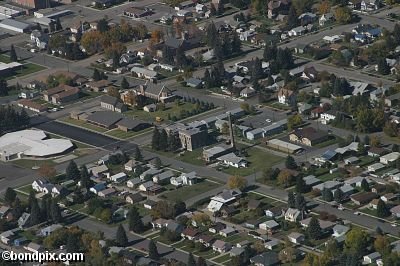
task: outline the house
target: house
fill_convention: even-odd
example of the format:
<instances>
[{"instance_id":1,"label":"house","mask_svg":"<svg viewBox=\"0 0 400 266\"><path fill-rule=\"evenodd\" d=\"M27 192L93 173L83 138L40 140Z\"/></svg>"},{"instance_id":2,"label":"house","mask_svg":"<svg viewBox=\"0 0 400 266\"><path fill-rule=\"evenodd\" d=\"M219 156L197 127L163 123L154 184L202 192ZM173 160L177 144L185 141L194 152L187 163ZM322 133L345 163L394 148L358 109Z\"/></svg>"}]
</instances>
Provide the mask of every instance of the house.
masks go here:
<instances>
[{"instance_id":1,"label":"house","mask_svg":"<svg viewBox=\"0 0 400 266\"><path fill-rule=\"evenodd\" d=\"M269 1L267 6L268 10L268 18L271 19L275 18L277 15L283 11L288 11L290 6L291 2L290 0L271 0L273 1Z\"/></svg>"},{"instance_id":2,"label":"house","mask_svg":"<svg viewBox=\"0 0 400 266\"><path fill-rule=\"evenodd\" d=\"M400 195L392 193L388 193L384 195L379 198L386 203L390 202L391 201L397 200L399 196Z\"/></svg>"},{"instance_id":3,"label":"house","mask_svg":"<svg viewBox=\"0 0 400 266\"><path fill-rule=\"evenodd\" d=\"M362 0L360 9L363 11L370 11L379 9L381 5L381 2L378 0Z\"/></svg>"},{"instance_id":4,"label":"house","mask_svg":"<svg viewBox=\"0 0 400 266\"><path fill-rule=\"evenodd\" d=\"M337 115L337 111L333 110L327 110L329 111L325 111L325 112L320 114L321 121L322 120L326 122L324 123L330 123L328 122L335 119Z\"/></svg>"},{"instance_id":5,"label":"house","mask_svg":"<svg viewBox=\"0 0 400 266\"><path fill-rule=\"evenodd\" d=\"M219 235L224 236L222 237L227 237L236 233L236 230L234 228L230 227L227 226L227 227L219 231Z\"/></svg>"},{"instance_id":6,"label":"house","mask_svg":"<svg viewBox=\"0 0 400 266\"><path fill-rule=\"evenodd\" d=\"M217 160L222 162L226 165L231 166L237 168L243 168L247 167L248 163L244 158L238 156L232 152L233 153L229 153L217 158Z\"/></svg>"},{"instance_id":7,"label":"house","mask_svg":"<svg viewBox=\"0 0 400 266\"><path fill-rule=\"evenodd\" d=\"M174 172L173 172L170 170L163 172L155 175L154 177L153 175L153 182L157 184L163 184L170 183L170 179L174 176Z\"/></svg>"},{"instance_id":8,"label":"house","mask_svg":"<svg viewBox=\"0 0 400 266\"><path fill-rule=\"evenodd\" d=\"M125 196L125 201L130 204L134 204L139 202L143 200L145 198L139 193L129 193L129 194Z\"/></svg>"},{"instance_id":9,"label":"house","mask_svg":"<svg viewBox=\"0 0 400 266\"><path fill-rule=\"evenodd\" d=\"M295 129L289 136L290 141L295 142L301 143L304 145L309 146L313 146L319 143L323 142L327 140L329 136L326 132L321 131L317 131L315 128L311 127L305 127L307 128Z\"/></svg>"},{"instance_id":10,"label":"house","mask_svg":"<svg viewBox=\"0 0 400 266\"><path fill-rule=\"evenodd\" d=\"M390 211L392 215L396 218L400 218L400 205L398 205L396 206L391 208Z\"/></svg>"},{"instance_id":11,"label":"house","mask_svg":"<svg viewBox=\"0 0 400 266\"><path fill-rule=\"evenodd\" d=\"M317 81L316 80L317 78L319 73L318 72L314 67L307 67L305 68L304 69L302 75L301 73L301 78L306 81L311 82Z\"/></svg>"},{"instance_id":12,"label":"house","mask_svg":"<svg viewBox=\"0 0 400 266\"><path fill-rule=\"evenodd\" d=\"M140 179L143 180L151 178L157 174L161 173L162 171L161 169L157 169L151 168L147 170L140 174Z\"/></svg>"},{"instance_id":13,"label":"house","mask_svg":"<svg viewBox=\"0 0 400 266\"><path fill-rule=\"evenodd\" d=\"M229 251L230 257L234 257L241 256L245 251L245 249L240 247L234 247L236 246L232 247L233 248Z\"/></svg>"},{"instance_id":14,"label":"house","mask_svg":"<svg viewBox=\"0 0 400 266\"><path fill-rule=\"evenodd\" d=\"M373 199L369 204L369 208L374 209L376 210L377 208L378 203L380 199Z\"/></svg>"},{"instance_id":15,"label":"house","mask_svg":"<svg viewBox=\"0 0 400 266\"><path fill-rule=\"evenodd\" d=\"M386 168L384 167L386 166L381 163L375 163L373 164L368 166L367 169L370 172L375 172L383 168Z\"/></svg>"},{"instance_id":16,"label":"house","mask_svg":"<svg viewBox=\"0 0 400 266\"><path fill-rule=\"evenodd\" d=\"M354 156L351 156L351 157L344 159L344 163L347 165L352 165L357 163L361 160L360 159Z\"/></svg>"},{"instance_id":17,"label":"house","mask_svg":"<svg viewBox=\"0 0 400 266\"><path fill-rule=\"evenodd\" d=\"M278 102L281 104L288 105L292 106L296 101L296 97L295 93L291 90L286 89L282 88L278 91Z\"/></svg>"},{"instance_id":18,"label":"house","mask_svg":"<svg viewBox=\"0 0 400 266\"><path fill-rule=\"evenodd\" d=\"M333 231L332 235L333 237L337 237L345 235L350 229L350 227L338 224L337 224L332 228Z\"/></svg>"},{"instance_id":19,"label":"house","mask_svg":"<svg viewBox=\"0 0 400 266\"><path fill-rule=\"evenodd\" d=\"M130 71L131 71L131 73L136 75L137 77L150 80L153 81L157 79L158 73L155 71L150 70L145 68L134 66L136 67L132 67Z\"/></svg>"},{"instance_id":20,"label":"house","mask_svg":"<svg viewBox=\"0 0 400 266\"><path fill-rule=\"evenodd\" d=\"M134 119L127 117L125 117L116 123L117 128L125 132L129 132L132 131L137 132L145 129L151 126L150 124L146 122L139 119Z\"/></svg>"},{"instance_id":21,"label":"house","mask_svg":"<svg viewBox=\"0 0 400 266\"><path fill-rule=\"evenodd\" d=\"M360 95L369 94L372 89L372 87L369 83L361 82L349 82L350 86L354 88L353 89L352 94L355 96Z\"/></svg>"},{"instance_id":22,"label":"house","mask_svg":"<svg viewBox=\"0 0 400 266\"><path fill-rule=\"evenodd\" d=\"M127 181L127 187L130 188L135 188L139 186L143 181L139 178L133 178Z\"/></svg>"},{"instance_id":23,"label":"house","mask_svg":"<svg viewBox=\"0 0 400 266\"><path fill-rule=\"evenodd\" d=\"M321 180L317 178L313 175L309 175L305 177L303 177L303 181L305 182L306 186L311 187L312 187L322 182Z\"/></svg>"},{"instance_id":24,"label":"house","mask_svg":"<svg viewBox=\"0 0 400 266\"><path fill-rule=\"evenodd\" d=\"M363 262L366 264L370 264L375 263L379 258L380 260L381 256L379 252L375 252L371 253L367 255L363 256Z\"/></svg>"},{"instance_id":25,"label":"house","mask_svg":"<svg viewBox=\"0 0 400 266\"><path fill-rule=\"evenodd\" d=\"M326 232L332 230L332 229L336 224L334 222L318 219L320 225L321 231L322 232ZM308 228L310 222L312 218L313 217L309 217L305 219L300 221L300 225L304 228Z\"/></svg>"},{"instance_id":26,"label":"house","mask_svg":"<svg viewBox=\"0 0 400 266\"><path fill-rule=\"evenodd\" d=\"M226 218L226 217L230 217L237 213L239 211L232 205L225 205L221 207L220 212L222 216Z\"/></svg>"},{"instance_id":27,"label":"house","mask_svg":"<svg viewBox=\"0 0 400 266\"><path fill-rule=\"evenodd\" d=\"M325 23L332 22L334 19L334 17L332 13L325 13L327 14L322 14L320 18L319 19L319 25L324 27Z\"/></svg>"},{"instance_id":28,"label":"house","mask_svg":"<svg viewBox=\"0 0 400 266\"><path fill-rule=\"evenodd\" d=\"M44 250L42 246L36 243L32 242L31 242L26 246L23 248L30 252L36 253L37 252L42 252Z\"/></svg>"},{"instance_id":29,"label":"house","mask_svg":"<svg viewBox=\"0 0 400 266\"><path fill-rule=\"evenodd\" d=\"M109 86L112 84L110 81L106 80L100 80L98 81L93 81L86 84L86 88L87 87L93 91L95 92L99 92L103 91Z\"/></svg>"},{"instance_id":30,"label":"house","mask_svg":"<svg viewBox=\"0 0 400 266\"><path fill-rule=\"evenodd\" d=\"M220 232L221 231L226 228L226 224L219 222L218 222L213 225L214 226L209 227L209 232L213 233L214 234L219 234Z\"/></svg>"},{"instance_id":31,"label":"house","mask_svg":"<svg viewBox=\"0 0 400 266\"><path fill-rule=\"evenodd\" d=\"M221 240L216 240L212 246L213 250L217 252L222 253L228 252L231 248L231 244L223 241Z\"/></svg>"},{"instance_id":32,"label":"house","mask_svg":"<svg viewBox=\"0 0 400 266\"><path fill-rule=\"evenodd\" d=\"M0 218L4 219L11 210L11 208L7 206L1 206L0 209Z\"/></svg>"},{"instance_id":33,"label":"house","mask_svg":"<svg viewBox=\"0 0 400 266\"><path fill-rule=\"evenodd\" d=\"M281 207L275 206L277 207L273 207L268 209L264 211L266 216L272 218L279 218L283 216L284 216L284 211Z\"/></svg>"},{"instance_id":34,"label":"house","mask_svg":"<svg viewBox=\"0 0 400 266\"><path fill-rule=\"evenodd\" d=\"M105 189L106 189L106 184L104 183L99 183L95 185L89 189L89 191L97 195L98 195L99 192Z\"/></svg>"},{"instance_id":35,"label":"house","mask_svg":"<svg viewBox=\"0 0 400 266\"><path fill-rule=\"evenodd\" d=\"M124 10L123 13L126 16L132 18L140 18L144 17L149 16L153 13L150 8L143 8L133 7L133 6Z\"/></svg>"},{"instance_id":36,"label":"house","mask_svg":"<svg viewBox=\"0 0 400 266\"><path fill-rule=\"evenodd\" d=\"M43 192L44 188L49 184L51 183L48 180L44 179L40 178L42 179L37 179L32 182L32 186L31 184L33 190L37 192Z\"/></svg>"},{"instance_id":37,"label":"house","mask_svg":"<svg viewBox=\"0 0 400 266\"><path fill-rule=\"evenodd\" d=\"M15 230L7 230L9 231L5 231L0 234L0 238L1 242L7 245L11 244L12 241L17 238L17 236L14 231Z\"/></svg>"},{"instance_id":38,"label":"house","mask_svg":"<svg viewBox=\"0 0 400 266\"><path fill-rule=\"evenodd\" d=\"M147 194L151 194L155 195L156 194L162 190L162 187L160 185L152 183L154 182L152 181L148 181L144 183L143 183L139 186L139 190L145 192L149 193Z\"/></svg>"},{"instance_id":39,"label":"house","mask_svg":"<svg viewBox=\"0 0 400 266\"><path fill-rule=\"evenodd\" d=\"M151 83L147 82L147 83L143 85L139 85L138 89L136 89L136 94L141 95L147 98L155 100L159 102L165 103L174 101L176 97L171 90L164 85Z\"/></svg>"},{"instance_id":40,"label":"house","mask_svg":"<svg viewBox=\"0 0 400 266\"><path fill-rule=\"evenodd\" d=\"M294 47L294 49L295 53L300 54L304 54L306 50L309 47L307 46L309 45L300 43L298 44Z\"/></svg>"},{"instance_id":41,"label":"house","mask_svg":"<svg viewBox=\"0 0 400 266\"><path fill-rule=\"evenodd\" d=\"M372 192L362 192L355 194L350 197L350 198L353 202L355 204L360 206L368 203L374 199L377 198L377 194Z\"/></svg>"},{"instance_id":42,"label":"house","mask_svg":"<svg viewBox=\"0 0 400 266\"><path fill-rule=\"evenodd\" d=\"M390 107L398 105L400 100L400 93L396 93L396 94L391 95L387 97L385 97L385 105L389 106Z\"/></svg>"},{"instance_id":43,"label":"house","mask_svg":"<svg viewBox=\"0 0 400 266\"><path fill-rule=\"evenodd\" d=\"M198 239L199 232L195 229L187 227L187 228L183 230L181 234L182 238L185 238L189 240L194 241Z\"/></svg>"},{"instance_id":44,"label":"house","mask_svg":"<svg viewBox=\"0 0 400 266\"><path fill-rule=\"evenodd\" d=\"M380 163L384 164L385 165L389 165L387 164L392 163L396 161L400 156L400 152L394 152L390 153L380 157Z\"/></svg>"},{"instance_id":45,"label":"house","mask_svg":"<svg viewBox=\"0 0 400 266\"><path fill-rule=\"evenodd\" d=\"M111 196L115 194L116 192L117 191L113 188L107 188L103 190L102 190L97 193L98 196L101 197L106 198Z\"/></svg>"},{"instance_id":46,"label":"house","mask_svg":"<svg viewBox=\"0 0 400 266\"><path fill-rule=\"evenodd\" d=\"M104 175L109 172L109 171L108 167L104 164L102 164L97 166L91 167L88 170L88 172L91 174L96 177L102 177L100 176Z\"/></svg>"},{"instance_id":47,"label":"house","mask_svg":"<svg viewBox=\"0 0 400 266\"><path fill-rule=\"evenodd\" d=\"M272 251L268 251L250 258L250 262L256 266L272 266L279 265L280 259L279 261L278 255L276 252Z\"/></svg>"},{"instance_id":48,"label":"house","mask_svg":"<svg viewBox=\"0 0 400 266\"><path fill-rule=\"evenodd\" d=\"M302 13L298 18L302 25L306 25L312 23L317 19L317 15L313 13L307 12L306 13Z\"/></svg>"},{"instance_id":49,"label":"house","mask_svg":"<svg viewBox=\"0 0 400 266\"><path fill-rule=\"evenodd\" d=\"M252 199L251 198L248 202L247 206L248 210L255 210L259 208L261 204L262 203L258 200Z\"/></svg>"},{"instance_id":50,"label":"house","mask_svg":"<svg viewBox=\"0 0 400 266\"><path fill-rule=\"evenodd\" d=\"M212 244L215 240L216 239L212 236L204 234L202 234L198 237L198 241L201 243L206 247L211 247Z\"/></svg>"},{"instance_id":51,"label":"house","mask_svg":"<svg viewBox=\"0 0 400 266\"><path fill-rule=\"evenodd\" d=\"M127 179L127 175L125 173L121 172L120 173L110 176L109 178L112 182L119 183L120 183L126 180Z\"/></svg>"},{"instance_id":52,"label":"house","mask_svg":"<svg viewBox=\"0 0 400 266\"><path fill-rule=\"evenodd\" d=\"M143 108L144 111L147 112L155 112L157 109L157 105L155 104L148 104L150 105L145 105Z\"/></svg>"},{"instance_id":53,"label":"house","mask_svg":"<svg viewBox=\"0 0 400 266\"><path fill-rule=\"evenodd\" d=\"M385 149L381 147L377 147L373 146L374 147L370 147L368 151L368 156L375 157L380 157L389 152Z\"/></svg>"},{"instance_id":54,"label":"house","mask_svg":"<svg viewBox=\"0 0 400 266\"><path fill-rule=\"evenodd\" d=\"M305 241L305 236L303 234L295 232L290 233L288 236L287 236L290 242L294 243L295 244L300 244Z\"/></svg>"},{"instance_id":55,"label":"house","mask_svg":"<svg viewBox=\"0 0 400 266\"><path fill-rule=\"evenodd\" d=\"M369 183L371 183L371 180L368 178L361 176L356 176L345 180L344 183L353 187L361 187L361 185L364 179Z\"/></svg>"},{"instance_id":56,"label":"house","mask_svg":"<svg viewBox=\"0 0 400 266\"><path fill-rule=\"evenodd\" d=\"M75 100L79 98L80 93L80 89L75 87L72 87L68 85L63 84L58 86L57 87L46 90L43 92L43 96L45 101L50 102L54 104L61 104Z\"/></svg>"},{"instance_id":57,"label":"house","mask_svg":"<svg viewBox=\"0 0 400 266\"><path fill-rule=\"evenodd\" d=\"M126 171L135 172L136 167L142 164L140 162L133 159L131 159L126 163L124 164L124 168Z\"/></svg>"},{"instance_id":58,"label":"house","mask_svg":"<svg viewBox=\"0 0 400 266\"><path fill-rule=\"evenodd\" d=\"M127 106L121 102L118 98L112 96L106 95L105 95L101 97L100 101L100 105L101 107L110 111L121 113L126 111L127 110Z\"/></svg>"},{"instance_id":59,"label":"house","mask_svg":"<svg viewBox=\"0 0 400 266\"><path fill-rule=\"evenodd\" d=\"M196 181L199 179L196 172L194 171L187 173L182 173L180 177L182 178L183 185L193 185L198 182Z\"/></svg>"},{"instance_id":60,"label":"house","mask_svg":"<svg viewBox=\"0 0 400 266\"><path fill-rule=\"evenodd\" d=\"M284 217L286 221L295 222L297 222L301 217L301 212L299 210L292 208L287 208L289 209L285 212Z\"/></svg>"},{"instance_id":61,"label":"house","mask_svg":"<svg viewBox=\"0 0 400 266\"><path fill-rule=\"evenodd\" d=\"M275 220L271 220L264 222L260 224L259 223L259 228L266 231L271 234L277 230L280 226Z\"/></svg>"},{"instance_id":62,"label":"house","mask_svg":"<svg viewBox=\"0 0 400 266\"><path fill-rule=\"evenodd\" d=\"M288 35L291 37L295 36L299 36L303 35L306 31L306 28L302 26L299 26L294 28L289 31L288 30Z\"/></svg>"},{"instance_id":63,"label":"house","mask_svg":"<svg viewBox=\"0 0 400 266\"><path fill-rule=\"evenodd\" d=\"M251 87L246 87L246 88L240 91L240 96L244 98L248 98L252 97L256 94L256 90Z\"/></svg>"},{"instance_id":64,"label":"house","mask_svg":"<svg viewBox=\"0 0 400 266\"><path fill-rule=\"evenodd\" d=\"M45 237L50 235L51 234L55 231L61 228L63 228L63 226L59 224L53 224L51 225L41 229L40 231L40 235Z\"/></svg>"},{"instance_id":65,"label":"house","mask_svg":"<svg viewBox=\"0 0 400 266\"><path fill-rule=\"evenodd\" d=\"M191 88L195 88L197 89L202 87L203 81L200 79L194 78L190 78L186 80L186 86L193 87Z\"/></svg>"},{"instance_id":66,"label":"house","mask_svg":"<svg viewBox=\"0 0 400 266\"><path fill-rule=\"evenodd\" d=\"M143 205L145 209L149 209L150 210L157 205L157 202L156 202L152 200L149 200L145 201Z\"/></svg>"}]
</instances>

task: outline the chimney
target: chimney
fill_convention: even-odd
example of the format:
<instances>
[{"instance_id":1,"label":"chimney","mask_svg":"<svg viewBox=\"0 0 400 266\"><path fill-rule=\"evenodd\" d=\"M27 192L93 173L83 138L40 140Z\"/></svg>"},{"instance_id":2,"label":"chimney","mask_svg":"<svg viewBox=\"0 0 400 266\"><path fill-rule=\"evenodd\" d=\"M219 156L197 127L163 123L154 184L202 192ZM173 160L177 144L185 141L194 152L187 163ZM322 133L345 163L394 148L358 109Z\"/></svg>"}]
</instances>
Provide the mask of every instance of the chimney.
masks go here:
<instances>
[{"instance_id":1,"label":"chimney","mask_svg":"<svg viewBox=\"0 0 400 266\"><path fill-rule=\"evenodd\" d=\"M232 150L236 150L234 136L233 127L231 118L231 114L232 113L228 112L229 126L230 135L231 147L234 149Z\"/></svg>"}]
</instances>

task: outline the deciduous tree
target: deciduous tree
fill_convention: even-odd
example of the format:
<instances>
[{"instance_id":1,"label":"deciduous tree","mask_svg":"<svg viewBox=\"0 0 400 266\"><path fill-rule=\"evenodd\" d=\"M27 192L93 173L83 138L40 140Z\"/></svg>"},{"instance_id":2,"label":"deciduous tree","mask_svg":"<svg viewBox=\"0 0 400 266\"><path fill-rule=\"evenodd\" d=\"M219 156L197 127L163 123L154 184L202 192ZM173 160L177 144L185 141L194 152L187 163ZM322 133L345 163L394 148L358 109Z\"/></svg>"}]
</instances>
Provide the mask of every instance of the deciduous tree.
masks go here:
<instances>
[{"instance_id":1,"label":"deciduous tree","mask_svg":"<svg viewBox=\"0 0 400 266\"><path fill-rule=\"evenodd\" d=\"M229 177L227 184L230 189L234 189L236 188L242 190L246 188L247 186L247 182L246 178L238 175L234 175L234 176Z\"/></svg>"}]
</instances>

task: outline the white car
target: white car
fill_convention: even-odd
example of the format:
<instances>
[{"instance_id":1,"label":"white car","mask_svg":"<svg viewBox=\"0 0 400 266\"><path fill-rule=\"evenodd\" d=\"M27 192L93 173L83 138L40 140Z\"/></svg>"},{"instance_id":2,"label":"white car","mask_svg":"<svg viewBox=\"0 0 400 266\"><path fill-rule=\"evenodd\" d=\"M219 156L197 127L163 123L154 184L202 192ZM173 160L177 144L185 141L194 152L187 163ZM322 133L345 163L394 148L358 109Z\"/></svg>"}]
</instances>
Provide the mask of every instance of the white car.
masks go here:
<instances>
[{"instance_id":1,"label":"white car","mask_svg":"<svg viewBox=\"0 0 400 266\"><path fill-rule=\"evenodd\" d=\"M53 112L57 112L58 110L58 108L53 108L51 109Z\"/></svg>"},{"instance_id":2,"label":"white car","mask_svg":"<svg viewBox=\"0 0 400 266\"><path fill-rule=\"evenodd\" d=\"M391 226L393 227L397 227L397 224L396 223L392 223Z\"/></svg>"},{"instance_id":3,"label":"white car","mask_svg":"<svg viewBox=\"0 0 400 266\"><path fill-rule=\"evenodd\" d=\"M266 122L271 123L273 121L270 119L266 119Z\"/></svg>"},{"instance_id":4,"label":"white car","mask_svg":"<svg viewBox=\"0 0 400 266\"><path fill-rule=\"evenodd\" d=\"M354 212L355 215L360 215L362 213L358 212Z\"/></svg>"}]
</instances>

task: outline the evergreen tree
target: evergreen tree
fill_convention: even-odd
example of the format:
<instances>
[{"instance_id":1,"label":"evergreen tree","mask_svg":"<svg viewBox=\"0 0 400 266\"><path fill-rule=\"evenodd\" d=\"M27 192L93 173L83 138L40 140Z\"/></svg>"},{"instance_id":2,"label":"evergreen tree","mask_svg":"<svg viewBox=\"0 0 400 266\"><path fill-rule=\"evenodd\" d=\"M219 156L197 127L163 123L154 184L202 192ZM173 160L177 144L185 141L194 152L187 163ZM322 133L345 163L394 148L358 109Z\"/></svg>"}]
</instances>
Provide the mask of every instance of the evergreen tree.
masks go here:
<instances>
[{"instance_id":1,"label":"evergreen tree","mask_svg":"<svg viewBox=\"0 0 400 266\"><path fill-rule=\"evenodd\" d=\"M162 167L162 163L160 158L159 157L155 157L157 158L154 158L154 165L156 169L160 169Z\"/></svg>"},{"instance_id":2,"label":"evergreen tree","mask_svg":"<svg viewBox=\"0 0 400 266\"><path fill-rule=\"evenodd\" d=\"M71 160L69 164L66 169L66 176L68 180L79 180L80 178L80 172L77 165L74 161L75 160Z\"/></svg>"},{"instance_id":3,"label":"evergreen tree","mask_svg":"<svg viewBox=\"0 0 400 266\"><path fill-rule=\"evenodd\" d=\"M9 186L6 190L4 198L6 204L10 206L15 200L17 195L15 191L10 187Z\"/></svg>"},{"instance_id":4,"label":"evergreen tree","mask_svg":"<svg viewBox=\"0 0 400 266\"><path fill-rule=\"evenodd\" d=\"M4 79L0 79L0 96L8 96L9 88L6 80Z\"/></svg>"},{"instance_id":5,"label":"evergreen tree","mask_svg":"<svg viewBox=\"0 0 400 266\"><path fill-rule=\"evenodd\" d=\"M138 145L135 150L134 160L135 159L137 161L143 161L143 156L139 147Z\"/></svg>"},{"instance_id":6,"label":"evergreen tree","mask_svg":"<svg viewBox=\"0 0 400 266\"><path fill-rule=\"evenodd\" d=\"M379 200L377 204L377 212L376 212L378 217L382 218L387 216L389 212L388 213L388 209L384 201L380 199Z\"/></svg>"},{"instance_id":7,"label":"evergreen tree","mask_svg":"<svg viewBox=\"0 0 400 266\"><path fill-rule=\"evenodd\" d=\"M155 150L160 150L160 133L157 127L155 127L153 131L152 142L152 149Z\"/></svg>"},{"instance_id":8,"label":"evergreen tree","mask_svg":"<svg viewBox=\"0 0 400 266\"><path fill-rule=\"evenodd\" d=\"M80 169L80 184L82 188L87 188L87 190L90 186L90 178L87 167L84 165L82 165Z\"/></svg>"},{"instance_id":9,"label":"evergreen tree","mask_svg":"<svg viewBox=\"0 0 400 266\"><path fill-rule=\"evenodd\" d=\"M400 24L396 23L393 30L392 35L396 44L399 45L400 45Z\"/></svg>"},{"instance_id":10,"label":"evergreen tree","mask_svg":"<svg viewBox=\"0 0 400 266\"><path fill-rule=\"evenodd\" d=\"M202 257L200 256L199 255L196 266L207 266L206 260Z\"/></svg>"},{"instance_id":11,"label":"evergreen tree","mask_svg":"<svg viewBox=\"0 0 400 266\"><path fill-rule=\"evenodd\" d=\"M297 165L295 160L292 156L288 155L286 159L285 164L286 168L295 170L296 168L297 170Z\"/></svg>"},{"instance_id":12,"label":"evergreen tree","mask_svg":"<svg viewBox=\"0 0 400 266\"><path fill-rule=\"evenodd\" d=\"M13 204L13 213L15 218L17 219L21 216L24 211L23 207L22 207L20 199L17 196Z\"/></svg>"},{"instance_id":13,"label":"evergreen tree","mask_svg":"<svg viewBox=\"0 0 400 266\"><path fill-rule=\"evenodd\" d=\"M80 242L76 234L70 233L69 235L68 233L66 248L67 252L72 253L79 252L79 248L80 244L79 242Z\"/></svg>"},{"instance_id":14,"label":"evergreen tree","mask_svg":"<svg viewBox=\"0 0 400 266\"><path fill-rule=\"evenodd\" d=\"M341 203L343 201L344 195L341 189L336 189L333 195L334 200L338 203Z\"/></svg>"},{"instance_id":15,"label":"evergreen tree","mask_svg":"<svg viewBox=\"0 0 400 266\"><path fill-rule=\"evenodd\" d=\"M121 82L121 88L125 90L128 89L129 89L130 86L128 81L127 81L125 77L124 76Z\"/></svg>"},{"instance_id":16,"label":"evergreen tree","mask_svg":"<svg viewBox=\"0 0 400 266\"><path fill-rule=\"evenodd\" d=\"M214 3L211 3L210 10L210 16L215 16L217 13L216 7L215 7Z\"/></svg>"},{"instance_id":17,"label":"evergreen tree","mask_svg":"<svg viewBox=\"0 0 400 266\"><path fill-rule=\"evenodd\" d=\"M392 147L392 152L399 152L399 145L397 144L393 144Z\"/></svg>"},{"instance_id":18,"label":"evergreen tree","mask_svg":"<svg viewBox=\"0 0 400 266\"><path fill-rule=\"evenodd\" d=\"M116 241L118 245L122 247L126 247L128 243L128 238L124 229L120 223L119 225L116 234Z\"/></svg>"},{"instance_id":19,"label":"evergreen tree","mask_svg":"<svg viewBox=\"0 0 400 266\"><path fill-rule=\"evenodd\" d=\"M39 205L37 200L36 197L30 202L30 225L32 225L32 226L40 223L41 221L41 213Z\"/></svg>"},{"instance_id":20,"label":"evergreen tree","mask_svg":"<svg viewBox=\"0 0 400 266\"><path fill-rule=\"evenodd\" d=\"M296 201L295 196L293 192L288 192L288 207L291 208L295 208L296 204Z\"/></svg>"},{"instance_id":21,"label":"evergreen tree","mask_svg":"<svg viewBox=\"0 0 400 266\"><path fill-rule=\"evenodd\" d=\"M303 195L299 193L297 193L296 196L295 201L295 205L296 209L301 210L299 211L304 211L306 205L306 201Z\"/></svg>"},{"instance_id":22,"label":"evergreen tree","mask_svg":"<svg viewBox=\"0 0 400 266\"><path fill-rule=\"evenodd\" d=\"M61 211L57 203L56 199L53 198L51 201L50 209L50 213L51 219L53 222L53 223L57 223L61 222Z\"/></svg>"},{"instance_id":23,"label":"evergreen tree","mask_svg":"<svg viewBox=\"0 0 400 266\"><path fill-rule=\"evenodd\" d=\"M364 138L364 144L366 145L370 145L370 139L367 133Z\"/></svg>"},{"instance_id":24,"label":"evergreen tree","mask_svg":"<svg viewBox=\"0 0 400 266\"><path fill-rule=\"evenodd\" d=\"M261 60L257 57L256 58L253 63L252 74L251 72L251 77L253 81L257 81L261 78L263 77L263 73Z\"/></svg>"},{"instance_id":25,"label":"evergreen tree","mask_svg":"<svg viewBox=\"0 0 400 266\"><path fill-rule=\"evenodd\" d=\"M29 194L28 201L29 204L28 209L30 212L32 203L36 198L35 191L31 190Z\"/></svg>"},{"instance_id":26,"label":"evergreen tree","mask_svg":"<svg viewBox=\"0 0 400 266\"><path fill-rule=\"evenodd\" d=\"M206 32L206 42L208 46L212 49L214 49L216 45L218 40L216 39L219 39L217 30L214 23L210 23L207 27Z\"/></svg>"},{"instance_id":27,"label":"evergreen tree","mask_svg":"<svg viewBox=\"0 0 400 266\"><path fill-rule=\"evenodd\" d=\"M10 60L14 62L16 62L18 60L14 45L11 45L10 52Z\"/></svg>"},{"instance_id":28,"label":"evergreen tree","mask_svg":"<svg viewBox=\"0 0 400 266\"><path fill-rule=\"evenodd\" d=\"M271 44L269 45L267 44L264 49L263 57L265 61L270 62L268 61L276 60L277 48L275 44Z\"/></svg>"},{"instance_id":29,"label":"evergreen tree","mask_svg":"<svg viewBox=\"0 0 400 266\"><path fill-rule=\"evenodd\" d=\"M158 249L154 241L152 240L150 240L148 248L149 252L148 256L149 256L150 259L158 261L160 257L158 250Z\"/></svg>"},{"instance_id":30,"label":"evergreen tree","mask_svg":"<svg viewBox=\"0 0 400 266\"><path fill-rule=\"evenodd\" d=\"M301 193L305 193L307 191L307 187L306 183L303 178L303 177L299 175L298 177L297 175L296 182L296 192Z\"/></svg>"},{"instance_id":31,"label":"evergreen tree","mask_svg":"<svg viewBox=\"0 0 400 266\"><path fill-rule=\"evenodd\" d=\"M364 178L361 182L361 187L365 192L370 191L370 189L368 181L365 179Z\"/></svg>"},{"instance_id":32,"label":"evergreen tree","mask_svg":"<svg viewBox=\"0 0 400 266\"><path fill-rule=\"evenodd\" d=\"M312 217L309 223L309 225L307 229L307 232L310 238L315 240L320 238L321 236L321 229L320 224L318 219L314 217Z\"/></svg>"},{"instance_id":33,"label":"evergreen tree","mask_svg":"<svg viewBox=\"0 0 400 266\"><path fill-rule=\"evenodd\" d=\"M176 57L175 55L176 66L182 69L183 68L187 65L187 59L184 51L182 46L181 46L177 49L176 50Z\"/></svg>"},{"instance_id":34,"label":"evergreen tree","mask_svg":"<svg viewBox=\"0 0 400 266\"><path fill-rule=\"evenodd\" d=\"M96 68L95 67L92 77L94 81L98 81L101 80L101 75L98 69Z\"/></svg>"},{"instance_id":35,"label":"evergreen tree","mask_svg":"<svg viewBox=\"0 0 400 266\"><path fill-rule=\"evenodd\" d=\"M295 9L294 5L290 5L292 6L290 7L287 19L287 26L290 30L291 29L297 26L299 22L298 20L298 16Z\"/></svg>"},{"instance_id":36,"label":"evergreen tree","mask_svg":"<svg viewBox=\"0 0 400 266\"><path fill-rule=\"evenodd\" d=\"M165 130L166 129L162 129L160 135L160 145L159 143L160 150L165 151L167 151L168 147L168 136Z\"/></svg>"},{"instance_id":37,"label":"evergreen tree","mask_svg":"<svg viewBox=\"0 0 400 266\"><path fill-rule=\"evenodd\" d=\"M188 261L186 265L189 266L196 266L196 262L194 257L192 253L190 252L188 256Z\"/></svg>"},{"instance_id":38,"label":"evergreen tree","mask_svg":"<svg viewBox=\"0 0 400 266\"><path fill-rule=\"evenodd\" d=\"M324 188L322 192L322 198L324 201L331 202L333 200L333 196L332 191L326 188Z\"/></svg>"},{"instance_id":39,"label":"evergreen tree","mask_svg":"<svg viewBox=\"0 0 400 266\"><path fill-rule=\"evenodd\" d=\"M142 221L141 217L136 207L132 207L129 212L128 215L128 220L129 230L134 232L137 233L142 233L144 229L144 225Z\"/></svg>"},{"instance_id":40,"label":"evergreen tree","mask_svg":"<svg viewBox=\"0 0 400 266\"><path fill-rule=\"evenodd\" d=\"M61 22L59 18L57 18L56 21L55 29L58 31L63 29L62 28Z\"/></svg>"},{"instance_id":41,"label":"evergreen tree","mask_svg":"<svg viewBox=\"0 0 400 266\"><path fill-rule=\"evenodd\" d=\"M390 68L385 58L380 58L378 61L378 73L382 75L386 75L390 74Z\"/></svg>"},{"instance_id":42,"label":"evergreen tree","mask_svg":"<svg viewBox=\"0 0 400 266\"><path fill-rule=\"evenodd\" d=\"M234 54L236 53L240 53L241 51L241 41L236 31L233 32L233 33L231 45L232 53Z\"/></svg>"},{"instance_id":43,"label":"evergreen tree","mask_svg":"<svg viewBox=\"0 0 400 266\"><path fill-rule=\"evenodd\" d=\"M208 68L206 68L203 79L205 86L206 89L209 89L213 87L213 82L212 82L210 73Z\"/></svg>"}]
</instances>

